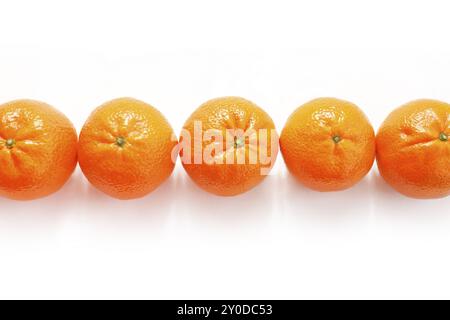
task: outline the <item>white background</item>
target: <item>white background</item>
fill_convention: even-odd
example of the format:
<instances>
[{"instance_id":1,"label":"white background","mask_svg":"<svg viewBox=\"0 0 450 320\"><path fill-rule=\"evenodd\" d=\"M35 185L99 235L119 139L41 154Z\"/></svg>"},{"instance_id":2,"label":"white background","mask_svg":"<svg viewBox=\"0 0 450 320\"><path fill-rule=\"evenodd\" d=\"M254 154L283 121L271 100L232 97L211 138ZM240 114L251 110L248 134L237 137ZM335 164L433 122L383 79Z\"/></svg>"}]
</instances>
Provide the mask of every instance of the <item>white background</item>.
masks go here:
<instances>
[{"instance_id":1,"label":"white background","mask_svg":"<svg viewBox=\"0 0 450 320\"><path fill-rule=\"evenodd\" d=\"M299 185L287 174L283 161L280 156L272 175L252 192L233 198L221 198L207 194L193 185L179 165L170 179L154 193L140 200L123 202L106 197L88 185L78 169L62 191L45 199L31 202L17 202L0 198L0 298L404 298L450 298L450 199L420 201L406 198L396 193L380 179L375 168L359 185L348 191L324 194L310 191ZM0 102L24 97L43 100L60 109L71 119L79 130L93 108L112 98L130 96L149 102L163 112L178 134L184 121L197 106L211 98L228 95L244 96L262 107L273 117L280 131L290 113L302 103L320 96L333 96L353 101L364 110L376 129L392 109L410 100L424 97L450 101L450 25L448 1L210 1L49 1L0 0Z\"/></svg>"}]
</instances>

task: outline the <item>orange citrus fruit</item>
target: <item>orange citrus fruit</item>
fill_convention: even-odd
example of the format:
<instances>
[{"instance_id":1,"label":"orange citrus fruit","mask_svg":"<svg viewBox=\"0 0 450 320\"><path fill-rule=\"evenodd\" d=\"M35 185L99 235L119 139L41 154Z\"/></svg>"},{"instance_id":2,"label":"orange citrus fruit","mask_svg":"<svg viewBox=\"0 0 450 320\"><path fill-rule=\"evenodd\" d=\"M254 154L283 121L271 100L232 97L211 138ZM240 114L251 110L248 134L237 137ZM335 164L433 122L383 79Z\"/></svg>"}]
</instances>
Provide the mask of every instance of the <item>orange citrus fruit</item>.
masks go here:
<instances>
[{"instance_id":1,"label":"orange citrus fruit","mask_svg":"<svg viewBox=\"0 0 450 320\"><path fill-rule=\"evenodd\" d=\"M275 161L278 150L278 138L273 121L267 113L251 101L238 97L224 97L210 100L199 107L189 118L184 125L180 140L182 147L180 152L183 165L187 173L198 186L211 193L222 196L233 196L246 192L260 183L269 172Z\"/></svg>"},{"instance_id":2,"label":"orange citrus fruit","mask_svg":"<svg viewBox=\"0 0 450 320\"><path fill-rule=\"evenodd\" d=\"M390 114L381 126L376 138L377 148L377 163L381 175L394 189L407 196L417 198L438 198L448 196L450 191L450 104L434 100L418 100L406 104L395 110Z\"/></svg>"},{"instance_id":3,"label":"orange citrus fruit","mask_svg":"<svg viewBox=\"0 0 450 320\"><path fill-rule=\"evenodd\" d=\"M174 168L176 158L172 159L172 154L176 154L177 141L170 125L160 112L144 102L129 98L121 98L106 103L94 110L81 130L79 141L79 163L84 174L93 186L105 193L119 199L130 199L143 197L155 189L170 176Z\"/></svg>"},{"instance_id":4,"label":"orange citrus fruit","mask_svg":"<svg viewBox=\"0 0 450 320\"><path fill-rule=\"evenodd\" d=\"M298 108L288 119L280 138L281 151L289 171L302 183L309 188L319 191L336 191L346 189L356 184L371 170L375 157L375 135L372 127L364 113L353 103L333 98L320 98L311 101Z\"/></svg>"},{"instance_id":5,"label":"orange citrus fruit","mask_svg":"<svg viewBox=\"0 0 450 320\"><path fill-rule=\"evenodd\" d=\"M30 200L47 196L59 190L66 182L74 171L77 161L77 134L73 125L62 113L45 103L31 100L18 100L0 105L0 195L9 198L17 200Z\"/></svg>"}]
</instances>

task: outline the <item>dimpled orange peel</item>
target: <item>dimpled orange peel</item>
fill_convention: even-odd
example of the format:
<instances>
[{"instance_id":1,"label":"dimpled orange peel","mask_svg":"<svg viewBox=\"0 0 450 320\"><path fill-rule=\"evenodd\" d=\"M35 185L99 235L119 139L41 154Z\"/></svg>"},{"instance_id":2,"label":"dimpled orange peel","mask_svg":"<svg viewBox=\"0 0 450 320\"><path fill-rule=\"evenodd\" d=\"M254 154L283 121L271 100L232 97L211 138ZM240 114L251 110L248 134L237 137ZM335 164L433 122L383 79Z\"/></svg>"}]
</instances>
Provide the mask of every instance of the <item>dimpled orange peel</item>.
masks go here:
<instances>
[{"instance_id":1,"label":"dimpled orange peel","mask_svg":"<svg viewBox=\"0 0 450 320\"><path fill-rule=\"evenodd\" d=\"M300 107L289 117L280 137L280 145L282 154L289 171L304 185L314 190L321 191L337 191L346 189L355 185L369 172L373 165L375 157L375 136L373 128L364 113L354 104L350 102L333 98L318 98L307 103Z\"/></svg>"},{"instance_id":2,"label":"dimpled orange peel","mask_svg":"<svg viewBox=\"0 0 450 320\"><path fill-rule=\"evenodd\" d=\"M387 183L401 193L409 197L425 199L447 197L450 193L450 104L440 101L423 99L410 102L394 110L381 125L376 138L377 148L377 162L380 173Z\"/></svg>"},{"instance_id":3,"label":"dimpled orange peel","mask_svg":"<svg viewBox=\"0 0 450 320\"><path fill-rule=\"evenodd\" d=\"M250 101L239 97L223 97L210 100L201 105L189 118L185 123L183 129L192 139L189 152L190 156L185 155L186 150L181 150L182 162L185 169L189 176L199 187L208 192L221 196L233 196L244 193L261 183L270 170L274 163L278 152L278 138L273 121L265 111ZM195 164L195 157L204 155L214 139L204 137L209 133L216 134L224 140L220 150L211 153L212 159ZM225 142L230 132L238 132L244 132L246 136L234 136L234 142L230 144ZM195 132L196 123L201 126L200 138ZM199 143L199 149L195 149L195 143ZM255 158L252 162L252 155L259 155ZM244 160L239 163L238 158ZM180 140L184 138L182 133ZM226 161L230 158L234 161ZM264 152L264 157L260 155Z\"/></svg>"},{"instance_id":4,"label":"dimpled orange peel","mask_svg":"<svg viewBox=\"0 0 450 320\"><path fill-rule=\"evenodd\" d=\"M169 177L174 169L177 141L170 125L161 113L153 107L141 101L130 98L120 98L108 102L94 110L81 130L79 142L79 161L81 169L88 180L98 189L114 198L123 199L131 199L143 197L154 190Z\"/></svg>"},{"instance_id":5,"label":"dimpled orange peel","mask_svg":"<svg viewBox=\"0 0 450 320\"><path fill-rule=\"evenodd\" d=\"M47 196L59 190L66 182L74 171L77 161L77 133L71 122L60 112L46 103L32 100L17 100L0 105L0 195L9 198L17 200L31 200Z\"/></svg>"}]
</instances>

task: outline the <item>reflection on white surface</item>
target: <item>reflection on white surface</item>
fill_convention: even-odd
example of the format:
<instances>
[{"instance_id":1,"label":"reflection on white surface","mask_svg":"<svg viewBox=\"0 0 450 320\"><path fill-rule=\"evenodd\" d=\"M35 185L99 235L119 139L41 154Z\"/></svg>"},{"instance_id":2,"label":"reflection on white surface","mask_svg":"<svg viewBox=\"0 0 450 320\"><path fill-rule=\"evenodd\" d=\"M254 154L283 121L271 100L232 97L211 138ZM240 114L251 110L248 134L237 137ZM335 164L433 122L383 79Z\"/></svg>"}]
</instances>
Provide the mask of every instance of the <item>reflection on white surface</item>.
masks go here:
<instances>
[{"instance_id":1,"label":"reflection on white surface","mask_svg":"<svg viewBox=\"0 0 450 320\"><path fill-rule=\"evenodd\" d=\"M237 235L261 229L273 232L282 232L295 229L299 232L313 228L336 232L345 228L349 231L373 229L385 224L403 224L403 227L418 225L429 225L436 224L436 228L442 227L442 223L450 222L449 211L450 199L426 200L417 200L404 197L393 190L384 182L375 169L363 180L353 188L340 192L322 193L309 190L297 182L285 169L278 165L272 174L266 178L264 182L249 192L235 197L219 197L205 192L196 186L179 165L171 177L158 189L146 197L135 200L123 201L110 198L90 185L78 169L63 189L54 195L40 200L23 202L0 198L0 238L25 236L24 240L35 233L44 238L58 236L64 228L71 228L91 236L111 235L138 235L152 237L178 232L185 233L232 232Z\"/></svg>"},{"instance_id":2,"label":"reflection on white surface","mask_svg":"<svg viewBox=\"0 0 450 320\"><path fill-rule=\"evenodd\" d=\"M0 297L75 298L250 298L449 298L450 278L450 198L427 201L406 198L394 191L379 178L376 169L353 189L335 193L317 193L304 188L288 175L279 156L274 172L258 188L238 197L222 198L205 193L192 183L181 168L160 188L145 198L132 201L115 201L92 188L78 171L61 191L47 198L31 202L16 202L0 198ZM340 2L328 1L326 13L320 0L307 2L316 10L302 10L305 2L292 1L292 8L259 2L256 16L254 3L240 1L217 9L180 1L187 10L174 10L173 2L124 1L122 5L107 3L108 15L104 14L105 4L91 1L69 7L42 0L33 4L37 9L24 12L21 1L10 1L17 14L4 14L0 22L2 33L0 48L0 102L21 98L32 98L45 101L59 108L80 128L93 108L110 99L121 96L131 96L144 100L161 110L177 132L194 109L207 99L227 95L239 95L254 101L270 114L280 131L290 113L302 103L320 96L333 96L355 102L363 109L376 128L393 108L412 99L426 97L449 101L450 42L443 41L449 30L448 10L435 8L427 2L420 8L411 3L405 16L403 4L388 1L369 7L356 1L347 7ZM157 14L160 5L166 6L166 12ZM392 18L378 22L386 12ZM242 18L228 22L236 13ZM80 25L79 16L89 15ZM155 12L149 20L147 12ZM250 17L259 21L248 23Z\"/></svg>"},{"instance_id":3,"label":"reflection on white surface","mask_svg":"<svg viewBox=\"0 0 450 320\"><path fill-rule=\"evenodd\" d=\"M254 190L237 197L225 198L208 194L196 187L179 165L172 177L152 194L141 199L128 201L114 200L91 187L78 170L64 188L55 195L37 201L21 202L0 199L0 252L3 274L0 278L9 291L0 295L23 297L96 297L211 298L236 297L242 298L289 297L343 297L338 287L347 285L344 275L361 279L352 283L352 288L367 297L375 297L364 285L383 291L384 279L366 272L396 273L398 289L387 294L405 296L411 275L430 261L442 263L432 268L445 268L446 261L438 252L450 238L449 199L426 201L408 199L396 193L382 181L375 170L354 188L342 192L320 193L306 189L293 179L279 162L271 175ZM309 286L308 292L285 289L290 283ZM326 286L333 283L325 293L311 280ZM111 279L122 287L131 291L116 291ZM193 292L189 288L199 284L204 291ZM132 291L141 285L147 285L149 290ZM279 291L265 290L264 283ZM17 275L11 278L5 276L9 272ZM410 272L403 268L412 263ZM235 286L244 286L236 293ZM247 279L245 285L238 279ZM48 276L55 280L47 283ZM52 289L42 291L46 285ZM84 287L95 288L87 292Z\"/></svg>"},{"instance_id":4,"label":"reflection on white surface","mask_svg":"<svg viewBox=\"0 0 450 320\"><path fill-rule=\"evenodd\" d=\"M126 201L116 200L105 195L91 186L78 170L63 189L52 196L35 201L21 202L0 198L0 230L2 235L10 235L45 231L47 236L56 235L70 223L73 228L78 228L91 233L113 232L117 234L135 234L141 232L151 235L164 233L168 228L172 232L178 228L182 232L195 229L207 232L208 228L235 232L260 228L282 229L286 227L302 229L315 228L341 228L343 225L354 229L371 227L376 228L377 223L390 223L403 222L406 226L416 223L440 223L447 220L449 199L429 200L418 200L407 198L397 193L386 184L374 169L366 178L353 188L341 192L323 193L313 191L304 187L278 165L275 173L271 175L260 185L246 194L234 197L219 197L205 192L196 186L179 167L167 182L153 193L141 199Z\"/></svg>"}]
</instances>

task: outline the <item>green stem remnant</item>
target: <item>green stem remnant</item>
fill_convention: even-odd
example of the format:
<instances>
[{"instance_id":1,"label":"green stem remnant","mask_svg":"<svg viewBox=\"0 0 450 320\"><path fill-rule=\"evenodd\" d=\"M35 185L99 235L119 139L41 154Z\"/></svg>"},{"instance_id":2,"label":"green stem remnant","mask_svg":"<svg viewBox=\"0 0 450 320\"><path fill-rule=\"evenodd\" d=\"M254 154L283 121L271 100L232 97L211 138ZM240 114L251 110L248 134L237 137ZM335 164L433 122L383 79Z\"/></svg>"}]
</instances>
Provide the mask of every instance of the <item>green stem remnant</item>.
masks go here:
<instances>
[{"instance_id":1,"label":"green stem remnant","mask_svg":"<svg viewBox=\"0 0 450 320\"><path fill-rule=\"evenodd\" d=\"M245 140L241 138L235 137L234 138L234 147L235 149L240 148L244 146L245 146Z\"/></svg>"},{"instance_id":2,"label":"green stem remnant","mask_svg":"<svg viewBox=\"0 0 450 320\"><path fill-rule=\"evenodd\" d=\"M124 137L117 137L116 140L116 145L122 148L126 143L126 141Z\"/></svg>"},{"instance_id":3,"label":"green stem remnant","mask_svg":"<svg viewBox=\"0 0 450 320\"><path fill-rule=\"evenodd\" d=\"M341 137L336 135L336 137L335 135L332 139L336 144L340 142L341 140L342 142L342 138Z\"/></svg>"},{"instance_id":4,"label":"green stem remnant","mask_svg":"<svg viewBox=\"0 0 450 320\"><path fill-rule=\"evenodd\" d=\"M5 143L5 144L8 149L12 149L15 144L16 143L14 139L7 139Z\"/></svg>"},{"instance_id":5,"label":"green stem remnant","mask_svg":"<svg viewBox=\"0 0 450 320\"><path fill-rule=\"evenodd\" d=\"M449 138L447 134L443 132L441 132L439 136L439 139L444 142L448 141Z\"/></svg>"}]
</instances>

